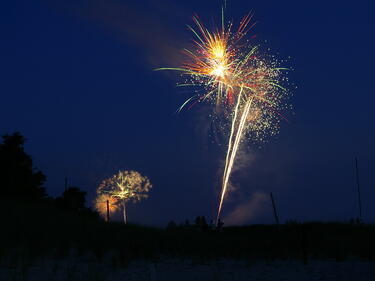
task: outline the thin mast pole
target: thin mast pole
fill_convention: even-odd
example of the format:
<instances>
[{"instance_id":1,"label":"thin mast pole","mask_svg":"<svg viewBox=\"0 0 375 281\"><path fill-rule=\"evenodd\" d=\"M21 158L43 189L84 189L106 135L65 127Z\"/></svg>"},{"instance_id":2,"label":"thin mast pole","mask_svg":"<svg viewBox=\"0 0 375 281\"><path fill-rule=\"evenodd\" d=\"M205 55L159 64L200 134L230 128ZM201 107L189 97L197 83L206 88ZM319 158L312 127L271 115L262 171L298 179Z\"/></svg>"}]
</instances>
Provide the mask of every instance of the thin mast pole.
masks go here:
<instances>
[{"instance_id":1,"label":"thin mast pole","mask_svg":"<svg viewBox=\"0 0 375 281\"><path fill-rule=\"evenodd\" d=\"M270 196L273 208L274 213L274 217L277 225L279 226L279 219L278 214L277 212L275 203L272 192L270 192Z\"/></svg>"},{"instance_id":2,"label":"thin mast pole","mask_svg":"<svg viewBox=\"0 0 375 281\"><path fill-rule=\"evenodd\" d=\"M359 220L362 221L362 206L361 199L360 186L359 179L358 164L358 160L356 156L355 161L356 176L357 188L358 198L359 214Z\"/></svg>"}]
</instances>

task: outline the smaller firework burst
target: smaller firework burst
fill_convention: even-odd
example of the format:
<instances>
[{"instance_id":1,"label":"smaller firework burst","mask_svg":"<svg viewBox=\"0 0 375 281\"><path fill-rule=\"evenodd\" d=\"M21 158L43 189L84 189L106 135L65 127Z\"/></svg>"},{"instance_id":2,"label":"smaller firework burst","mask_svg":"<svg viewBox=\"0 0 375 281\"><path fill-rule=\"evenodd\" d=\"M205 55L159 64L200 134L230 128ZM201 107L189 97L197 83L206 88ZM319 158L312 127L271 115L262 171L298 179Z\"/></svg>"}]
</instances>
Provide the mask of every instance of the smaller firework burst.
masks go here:
<instances>
[{"instance_id":1,"label":"smaller firework burst","mask_svg":"<svg viewBox=\"0 0 375 281\"><path fill-rule=\"evenodd\" d=\"M150 180L136 171L119 171L118 173L109 178L102 181L97 190L97 194L98 196L96 201L99 206L97 209L99 212L103 211L101 204L102 204L103 200L110 200L109 202L113 207L113 212L115 212L122 208L124 222L127 223L126 208L126 203L130 201L134 203L139 201L148 197L148 194L147 194L152 187Z\"/></svg>"}]
</instances>

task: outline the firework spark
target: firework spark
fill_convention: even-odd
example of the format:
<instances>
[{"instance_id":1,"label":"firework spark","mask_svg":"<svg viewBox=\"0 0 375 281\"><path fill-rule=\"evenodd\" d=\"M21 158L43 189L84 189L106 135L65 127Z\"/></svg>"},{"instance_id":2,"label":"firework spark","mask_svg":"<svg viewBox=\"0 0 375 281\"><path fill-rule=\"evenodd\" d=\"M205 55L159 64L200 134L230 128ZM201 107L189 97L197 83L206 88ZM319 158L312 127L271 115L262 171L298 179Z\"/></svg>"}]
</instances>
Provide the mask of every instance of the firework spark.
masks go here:
<instances>
[{"instance_id":1,"label":"firework spark","mask_svg":"<svg viewBox=\"0 0 375 281\"><path fill-rule=\"evenodd\" d=\"M149 179L138 172L134 171L119 171L118 173L109 178L102 181L97 190L98 197L97 202L102 202L103 197L110 198L112 204L116 207L115 211L122 207L123 214L123 218L125 223L127 222L126 209L126 203L130 201L137 202L143 199L148 197L148 193L152 186ZM99 206L98 209L101 210L102 206Z\"/></svg>"},{"instance_id":2,"label":"firework spark","mask_svg":"<svg viewBox=\"0 0 375 281\"><path fill-rule=\"evenodd\" d=\"M284 101L287 91L280 84L287 79L281 76L282 72L286 68L280 68L277 60L272 57L267 59L262 57L259 51L259 46L252 46L251 41L245 38L254 24L250 25L252 15L248 15L243 18L235 31L232 22L225 24L223 11L221 28L217 28L211 33L195 15L193 19L197 29L187 26L195 35L194 50L184 50L188 58L187 62L179 68L161 68L157 70L173 70L178 71L187 78L179 86L198 86L204 89L203 94L198 94L190 98L180 107L179 112L189 103L210 100L221 110L230 122L230 131L217 217L219 219L233 166L235 161L239 146L245 135L254 139L262 141L266 135L273 135L278 132L279 122L283 117L279 112L287 107Z\"/></svg>"}]
</instances>

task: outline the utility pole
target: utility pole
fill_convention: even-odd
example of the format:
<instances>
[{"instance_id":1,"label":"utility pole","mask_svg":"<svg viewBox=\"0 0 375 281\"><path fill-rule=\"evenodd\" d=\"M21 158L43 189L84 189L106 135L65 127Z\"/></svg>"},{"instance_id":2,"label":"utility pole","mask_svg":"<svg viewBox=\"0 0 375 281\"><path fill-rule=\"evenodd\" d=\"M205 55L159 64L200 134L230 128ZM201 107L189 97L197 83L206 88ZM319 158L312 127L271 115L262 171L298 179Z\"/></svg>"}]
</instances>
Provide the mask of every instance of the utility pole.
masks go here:
<instances>
[{"instance_id":1,"label":"utility pole","mask_svg":"<svg viewBox=\"0 0 375 281\"><path fill-rule=\"evenodd\" d=\"M356 178L357 186L358 198L359 214L359 221L362 222L362 209L361 196L360 189L359 178L358 165L358 161L356 156L355 159L355 164Z\"/></svg>"},{"instance_id":2,"label":"utility pole","mask_svg":"<svg viewBox=\"0 0 375 281\"><path fill-rule=\"evenodd\" d=\"M106 200L107 215L107 223L109 223L109 218L110 220L109 215L109 200Z\"/></svg>"},{"instance_id":3,"label":"utility pole","mask_svg":"<svg viewBox=\"0 0 375 281\"><path fill-rule=\"evenodd\" d=\"M279 228L279 218L277 212L275 203L272 192L270 192L270 196L273 208L274 213L274 217L277 225Z\"/></svg>"},{"instance_id":4,"label":"utility pole","mask_svg":"<svg viewBox=\"0 0 375 281\"><path fill-rule=\"evenodd\" d=\"M125 201L124 198L122 204L123 202L123 215L124 223L127 224L127 220L126 207Z\"/></svg>"}]
</instances>

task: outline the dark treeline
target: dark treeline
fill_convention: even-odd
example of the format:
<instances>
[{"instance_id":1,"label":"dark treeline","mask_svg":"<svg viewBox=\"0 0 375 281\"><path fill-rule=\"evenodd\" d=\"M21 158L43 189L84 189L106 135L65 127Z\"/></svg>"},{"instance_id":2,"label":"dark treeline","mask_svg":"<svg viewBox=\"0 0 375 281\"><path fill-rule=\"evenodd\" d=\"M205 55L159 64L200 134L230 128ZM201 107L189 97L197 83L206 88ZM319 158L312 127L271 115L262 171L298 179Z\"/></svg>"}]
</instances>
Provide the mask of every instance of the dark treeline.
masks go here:
<instances>
[{"instance_id":1,"label":"dark treeline","mask_svg":"<svg viewBox=\"0 0 375 281\"><path fill-rule=\"evenodd\" d=\"M3 136L3 141L0 145L0 195L2 200L13 201L15 205L19 205L30 204L55 206L63 210L74 212L90 212L90 209L85 207L86 201L86 192L82 191L77 187L67 187L61 196L56 198L52 198L47 195L46 190L43 185L47 177L40 171L35 169L31 158L24 150L25 137L18 133Z\"/></svg>"},{"instance_id":2,"label":"dark treeline","mask_svg":"<svg viewBox=\"0 0 375 281\"><path fill-rule=\"evenodd\" d=\"M57 258L69 256L72 248L80 255L91 253L99 260L112 252L114 266L124 264L135 258L157 259L164 256L201 259L230 258L255 260L292 259L300 259L305 262L312 258L317 259L333 259L342 261L353 258L368 260L375 260L375 226L355 223L299 223L293 222L283 225L256 225L241 227L226 227L217 229L203 217L197 217L193 222L185 221L178 224L171 221L165 229L154 228L113 222L108 224L95 212L86 206L86 193L75 187L67 188L60 197L54 198L49 197L43 185L46 179L42 172L34 169L31 157L24 151L25 138L18 133L4 136L0 148L0 260L6 257L19 256L29 260L45 257Z\"/></svg>"}]
</instances>

